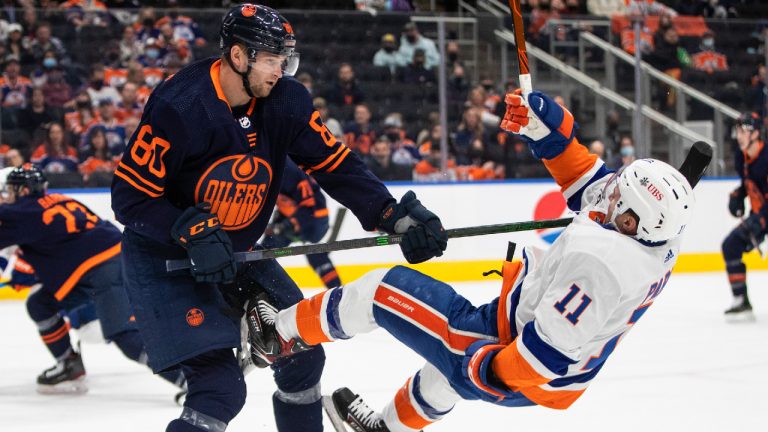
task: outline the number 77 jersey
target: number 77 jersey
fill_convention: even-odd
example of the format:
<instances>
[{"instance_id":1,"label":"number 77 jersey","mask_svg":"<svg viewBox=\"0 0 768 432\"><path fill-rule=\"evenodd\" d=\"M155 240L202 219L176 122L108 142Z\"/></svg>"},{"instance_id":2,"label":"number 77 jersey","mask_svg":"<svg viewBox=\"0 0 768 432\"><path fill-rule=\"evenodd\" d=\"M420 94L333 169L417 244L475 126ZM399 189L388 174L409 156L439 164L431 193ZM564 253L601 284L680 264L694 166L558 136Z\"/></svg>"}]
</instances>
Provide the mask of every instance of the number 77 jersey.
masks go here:
<instances>
[{"instance_id":1,"label":"number 77 jersey","mask_svg":"<svg viewBox=\"0 0 768 432\"><path fill-rule=\"evenodd\" d=\"M77 284L82 276L91 269L120 254L121 233L114 225L101 219L83 204L67 196L59 194L49 194L42 196L31 196L21 197L14 203L0 205L0 249L17 244L23 253L23 259L33 267L45 290L49 290L58 300L62 300Z\"/></svg>"}]
</instances>

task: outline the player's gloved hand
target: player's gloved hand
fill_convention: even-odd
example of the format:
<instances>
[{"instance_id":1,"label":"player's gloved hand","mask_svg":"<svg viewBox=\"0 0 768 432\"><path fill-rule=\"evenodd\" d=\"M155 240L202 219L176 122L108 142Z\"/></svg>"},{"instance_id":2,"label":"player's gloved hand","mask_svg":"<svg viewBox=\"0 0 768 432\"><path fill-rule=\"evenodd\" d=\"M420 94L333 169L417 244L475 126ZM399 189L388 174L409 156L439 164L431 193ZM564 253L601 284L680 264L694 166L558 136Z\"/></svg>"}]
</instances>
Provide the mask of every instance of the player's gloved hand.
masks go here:
<instances>
[{"instance_id":1,"label":"player's gloved hand","mask_svg":"<svg viewBox=\"0 0 768 432\"><path fill-rule=\"evenodd\" d=\"M276 220L266 228L265 232L267 235L284 236L290 239L295 241L299 236L297 234L300 228L294 218L281 218Z\"/></svg>"},{"instance_id":2,"label":"player's gloved hand","mask_svg":"<svg viewBox=\"0 0 768 432\"><path fill-rule=\"evenodd\" d=\"M526 100L520 89L505 96L506 112L500 126L504 130L520 135L528 144L535 156L540 159L551 159L561 154L573 139L578 126L570 112L542 92L534 91L529 94Z\"/></svg>"},{"instance_id":3,"label":"player's gloved hand","mask_svg":"<svg viewBox=\"0 0 768 432\"><path fill-rule=\"evenodd\" d=\"M462 373L464 377L471 385L479 390L481 395L485 400L496 401L502 398L511 396L515 393L498 379L493 372L491 366L492 359L506 346L487 340L480 340L471 344L465 353L463 361Z\"/></svg>"},{"instance_id":4,"label":"player's gloved hand","mask_svg":"<svg viewBox=\"0 0 768 432\"><path fill-rule=\"evenodd\" d=\"M195 207L191 207L184 211L174 224L171 230L171 236L177 243L186 249L192 263L192 274L196 281L210 283L224 283L234 280L236 269L234 261L232 243L228 235L223 231L216 215L210 213L210 203L200 203Z\"/></svg>"},{"instance_id":5,"label":"player's gloved hand","mask_svg":"<svg viewBox=\"0 0 768 432\"><path fill-rule=\"evenodd\" d=\"M751 235L758 243L762 241L765 235L766 231L766 220L761 214L753 213L744 220L744 225L749 231Z\"/></svg>"},{"instance_id":6,"label":"player's gloved hand","mask_svg":"<svg viewBox=\"0 0 768 432\"><path fill-rule=\"evenodd\" d=\"M448 237L439 218L435 214L424 207L417 198L413 191L408 191L401 199L399 203L393 203L386 207L380 217L379 227L384 231L391 234L404 234L400 247L404 256L409 263L414 264L426 261L434 256L441 256L447 245Z\"/></svg>"},{"instance_id":7,"label":"player's gloved hand","mask_svg":"<svg viewBox=\"0 0 768 432\"><path fill-rule=\"evenodd\" d=\"M735 217L740 217L744 214L745 208L744 200L745 198L745 194L743 188L739 187L730 193L728 206L730 214Z\"/></svg>"}]
</instances>

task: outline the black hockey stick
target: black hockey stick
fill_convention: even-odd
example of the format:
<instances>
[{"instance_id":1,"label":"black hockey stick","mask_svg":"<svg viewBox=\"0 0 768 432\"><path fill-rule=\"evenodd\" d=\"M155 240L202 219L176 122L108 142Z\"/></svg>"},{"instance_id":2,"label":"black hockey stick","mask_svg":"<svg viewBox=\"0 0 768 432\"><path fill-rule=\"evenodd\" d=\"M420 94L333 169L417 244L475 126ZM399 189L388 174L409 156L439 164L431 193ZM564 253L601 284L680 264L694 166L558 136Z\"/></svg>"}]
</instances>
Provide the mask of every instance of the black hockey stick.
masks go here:
<instances>
[{"instance_id":1,"label":"black hockey stick","mask_svg":"<svg viewBox=\"0 0 768 432\"><path fill-rule=\"evenodd\" d=\"M324 243L300 245L291 247L260 250L245 252L238 252L234 254L236 262L245 262L299 255L305 255L328 252L399 244L403 239L403 234L393 234L374 237L361 238ZM547 220L518 222L512 223L488 225L451 229L445 230L449 238L456 238L525 231L550 228L565 227L571 222L573 218L562 218ZM167 270L172 271L190 268L190 262L187 258L180 260L166 260Z\"/></svg>"},{"instance_id":2,"label":"black hockey stick","mask_svg":"<svg viewBox=\"0 0 768 432\"><path fill-rule=\"evenodd\" d=\"M335 216L333 225L327 242L335 242L337 239L345 216L347 212L347 207L339 207L337 211Z\"/></svg>"},{"instance_id":3,"label":"black hockey stick","mask_svg":"<svg viewBox=\"0 0 768 432\"><path fill-rule=\"evenodd\" d=\"M361 238L323 243L302 245L290 247L244 252L239 252L234 254L236 262L247 262L275 258L337 251L399 244L403 238L403 234L395 234L373 237ZM565 227L571 222L572 218L520 222L451 229L447 230L448 238L455 238L525 231L550 228ZM694 143L679 170L684 176L694 188L708 167L712 157L712 148L706 143L700 141ZM166 263L168 272L190 268L190 262L187 258L182 260L168 260Z\"/></svg>"}]
</instances>

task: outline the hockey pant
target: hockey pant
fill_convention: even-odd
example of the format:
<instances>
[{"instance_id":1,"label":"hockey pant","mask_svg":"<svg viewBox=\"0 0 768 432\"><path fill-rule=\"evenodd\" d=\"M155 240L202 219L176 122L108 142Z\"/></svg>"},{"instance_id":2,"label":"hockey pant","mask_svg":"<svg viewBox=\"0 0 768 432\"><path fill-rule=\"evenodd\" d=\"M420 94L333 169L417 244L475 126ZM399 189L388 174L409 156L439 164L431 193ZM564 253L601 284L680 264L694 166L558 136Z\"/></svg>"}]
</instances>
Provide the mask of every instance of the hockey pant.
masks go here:
<instances>
[{"instance_id":1,"label":"hockey pant","mask_svg":"<svg viewBox=\"0 0 768 432\"><path fill-rule=\"evenodd\" d=\"M467 383L462 373L462 366L465 350L474 342L481 339L498 340L497 317L498 299L476 308L446 284L413 270L399 266L390 270L384 269L376 270L349 284L317 295L279 313L277 323L278 332L285 338L299 336L310 344L314 344L344 339L382 327L427 360L427 364L407 381L383 412L384 421L392 432L409 432L421 429L445 416L459 399L487 399L474 387ZM527 406L535 404L521 395L497 402L506 406Z\"/></svg>"},{"instance_id":2,"label":"hockey pant","mask_svg":"<svg viewBox=\"0 0 768 432\"><path fill-rule=\"evenodd\" d=\"M749 231L742 223L732 230L722 243L722 251L725 262L729 282L734 296L747 295L746 272L746 267L742 259L744 253L752 251L755 246L753 242Z\"/></svg>"}]
</instances>

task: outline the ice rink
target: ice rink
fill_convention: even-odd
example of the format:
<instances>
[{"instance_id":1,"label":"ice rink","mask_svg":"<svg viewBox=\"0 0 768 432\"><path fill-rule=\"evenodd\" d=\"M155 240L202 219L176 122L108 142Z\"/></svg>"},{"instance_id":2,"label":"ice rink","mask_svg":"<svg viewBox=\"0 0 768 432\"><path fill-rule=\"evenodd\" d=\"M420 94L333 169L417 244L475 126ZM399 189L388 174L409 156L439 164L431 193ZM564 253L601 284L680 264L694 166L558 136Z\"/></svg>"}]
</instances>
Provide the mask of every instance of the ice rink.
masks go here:
<instances>
[{"instance_id":1,"label":"ice rink","mask_svg":"<svg viewBox=\"0 0 768 432\"><path fill-rule=\"evenodd\" d=\"M479 402L461 402L448 417L428 431L472 431L501 430L513 432L576 431L753 431L768 429L768 273L749 273L750 294L757 319L754 323L726 324L721 313L732 301L724 273L674 275L657 302L622 342L584 396L565 412L541 408L502 408ZM0 302L0 331L3 335L0 356L0 432L163 431L167 422L181 411L172 401L174 388L122 356L115 346L90 344L82 347L91 392L82 396L45 396L35 393L35 376L53 363L27 316L22 301ZM344 385L363 395L372 407L382 408L410 375L422 365L422 360L399 344L383 330L326 346L328 356L323 383L325 393ZM228 431L275 431L270 400L274 387L269 370L258 370L247 377L249 395L244 410L231 423ZM477 304L492 300L499 291L500 282L455 284L459 291ZM333 430L328 422L325 430Z\"/></svg>"}]
</instances>

